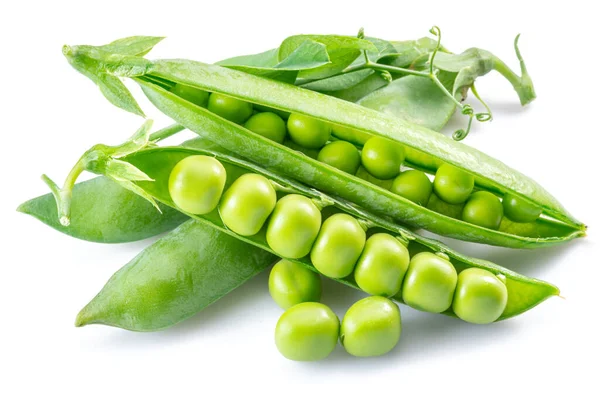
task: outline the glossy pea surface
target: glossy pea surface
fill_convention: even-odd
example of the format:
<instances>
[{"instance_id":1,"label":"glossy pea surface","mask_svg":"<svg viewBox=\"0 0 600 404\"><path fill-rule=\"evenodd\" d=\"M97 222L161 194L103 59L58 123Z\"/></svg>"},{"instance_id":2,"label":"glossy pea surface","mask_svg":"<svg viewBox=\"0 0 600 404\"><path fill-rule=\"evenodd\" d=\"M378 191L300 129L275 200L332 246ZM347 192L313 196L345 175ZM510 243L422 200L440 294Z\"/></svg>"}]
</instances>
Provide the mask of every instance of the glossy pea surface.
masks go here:
<instances>
[{"instance_id":1,"label":"glossy pea surface","mask_svg":"<svg viewBox=\"0 0 600 404\"><path fill-rule=\"evenodd\" d=\"M506 194L503 199L504 214L512 221L520 223L527 223L534 222L539 217L542 212L542 209L534 204L524 199L513 194Z\"/></svg>"},{"instance_id":2,"label":"glossy pea surface","mask_svg":"<svg viewBox=\"0 0 600 404\"><path fill-rule=\"evenodd\" d=\"M269 221L266 237L268 245L278 254L286 258L300 258L306 256L311 250L311 248L317 237L321 226L321 212L310 199L304 196L291 194L283 197L277 203Z\"/></svg>"},{"instance_id":3,"label":"glossy pea surface","mask_svg":"<svg viewBox=\"0 0 600 404\"><path fill-rule=\"evenodd\" d=\"M498 229L500 225L503 215L503 207L498 197L491 193L486 191L479 191L472 194L467 201L463 209L462 215L462 219L467 222L491 229Z\"/></svg>"},{"instance_id":4,"label":"glossy pea surface","mask_svg":"<svg viewBox=\"0 0 600 404\"><path fill-rule=\"evenodd\" d=\"M269 291L272 298L281 308L285 310L297 304L308 302L319 302L322 292L322 287L321 276L303 265L287 260L280 260L271 270L269 278Z\"/></svg>"},{"instance_id":5,"label":"glossy pea surface","mask_svg":"<svg viewBox=\"0 0 600 404\"><path fill-rule=\"evenodd\" d=\"M317 160L334 167L340 170L353 175L356 173L360 164L360 154L354 145L345 141L334 141L324 146L319 153L317 157Z\"/></svg>"},{"instance_id":6,"label":"glossy pea surface","mask_svg":"<svg viewBox=\"0 0 600 404\"><path fill-rule=\"evenodd\" d=\"M325 122L306 116L296 113L292 113L289 117L287 123L288 132L292 140L301 146L313 149L317 149L323 147L329 139L331 132L331 126Z\"/></svg>"},{"instance_id":7,"label":"glossy pea surface","mask_svg":"<svg viewBox=\"0 0 600 404\"><path fill-rule=\"evenodd\" d=\"M178 162L170 173L168 186L170 195L174 203L181 209L186 212L194 214L204 214L209 212L216 208L220 199L225 185L226 177L226 171L222 164L213 157L205 156L189 156Z\"/></svg>"},{"instance_id":8,"label":"glossy pea surface","mask_svg":"<svg viewBox=\"0 0 600 404\"><path fill-rule=\"evenodd\" d=\"M260 134L260 135L278 143L282 143L286 135L286 123L280 116L272 112L261 112L250 117L246 122L244 126L251 131Z\"/></svg>"},{"instance_id":9,"label":"glossy pea surface","mask_svg":"<svg viewBox=\"0 0 600 404\"><path fill-rule=\"evenodd\" d=\"M427 205L431 195L433 187L431 181L424 172L416 170L403 171L394 179L390 190L394 193L399 195L415 203L423 206Z\"/></svg>"},{"instance_id":10,"label":"glossy pea surface","mask_svg":"<svg viewBox=\"0 0 600 404\"><path fill-rule=\"evenodd\" d=\"M392 350L398 342L401 334L401 317L399 307L389 299L378 296L371 296L357 302L349 308L342 321L341 328L341 342L347 352L354 356L363 357L377 356L382 355Z\"/></svg>"},{"instance_id":11,"label":"glossy pea surface","mask_svg":"<svg viewBox=\"0 0 600 404\"><path fill-rule=\"evenodd\" d=\"M268 179L258 174L251 173L242 175L226 190L221 200L219 207L219 212L224 224L230 229L236 233L241 235L248 236L258 233L275 207L277 201L276 192Z\"/></svg>"},{"instance_id":12,"label":"glossy pea surface","mask_svg":"<svg viewBox=\"0 0 600 404\"><path fill-rule=\"evenodd\" d=\"M434 188L436 194L444 201L451 204L459 204L465 202L469 197L474 187L474 177L470 174L460 169L448 164L443 164L438 169L435 176L433 188Z\"/></svg>"},{"instance_id":13,"label":"glossy pea surface","mask_svg":"<svg viewBox=\"0 0 600 404\"><path fill-rule=\"evenodd\" d=\"M240 124L244 123L252 115L253 109L252 104L235 98L216 93L212 93L209 97L208 102L208 110L230 121Z\"/></svg>"},{"instance_id":14,"label":"glossy pea surface","mask_svg":"<svg viewBox=\"0 0 600 404\"><path fill-rule=\"evenodd\" d=\"M340 326L338 318L330 308L320 303L306 302L295 305L282 314L277 323L275 331L275 343L280 353L288 359L298 361L314 361L326 358L336 348Z\"/></svg>"},{"instance_id":15,"label":"glossy pea surface","mask_svg":"<svg viewBox=\"0 0 600 404\"><path fill-rule=\"evenodd\" d=\"M458 281L453 303L453 311L460 318L465 321L478 324L485 324L490 323L498 319L506 307L508 298L508 293L506 285L496 276L490 272L479 268L470 268L462 271L458 276Z\"/></svg>"},{"instance_id":16,"label":"glossy pea surface","mask_svg":"<svg viewBox=\"0 0 600 404\"><path fill-rule=\"evenodd\" d=\"M366 241L364 249L356 265L354 275L357 285L364 291L369 294L389 297L395 295L399 292L409 264L410 258L408 250L398 239L387 233L378 233L373 235Z\"/></svg>"},{"instance_id":17,"label":"glossy pea surface","mask_svg":"<svg viewBox=\"0 0 600 404\"><path fill-rule=\"evenodd\" d=\"M410 306L417 309L429 312L440 313L450 308L457 283L457 273L454 267L449 260L442 256L428 252L417 253L411 260L402 288L402 297L405 303Z\"/></svg>"},{"instance_id":18,"label":"glossy pea surface","mask_svg":"<svg viewBox=\"0 0 600 404\"><path fill-rule=\"evenodd\" d=\"M310 253L310 257L314 267L320 272L325 275L332 278L342 278L347 276L352 273L355 265L360 256L365 244L366 238L365 230L361 227L357 219L347 214L341 213L333 215L325 220L313 247Z\"/></svg>"},{"instance_id":19,"label":"glossy pea surface","mask_svg":"<svg viewBox=\"0 0 600 404\"><path fill-rule=\"evenodd\" d=\"M172 88L171 91L175 94L184 99L197 105L202 107L206 107L208 103L209 93L200 89L190 86L185 85L180 83L176 83Z\"/></svg>"},{"instance_id":20,"label":"glossy pea surface","mask_svg":"<svg viewBox=\"0 0 600 404\"><path fill-rule=\"evenodd\" d=\"M394 178L399 174L401 166L405 157L404 147L398 143L382 137L374 136L369 139L364 145L362 150L361 159L362 164L369 173L379 179L385 180Z\"/></svg>"}]
</instances>

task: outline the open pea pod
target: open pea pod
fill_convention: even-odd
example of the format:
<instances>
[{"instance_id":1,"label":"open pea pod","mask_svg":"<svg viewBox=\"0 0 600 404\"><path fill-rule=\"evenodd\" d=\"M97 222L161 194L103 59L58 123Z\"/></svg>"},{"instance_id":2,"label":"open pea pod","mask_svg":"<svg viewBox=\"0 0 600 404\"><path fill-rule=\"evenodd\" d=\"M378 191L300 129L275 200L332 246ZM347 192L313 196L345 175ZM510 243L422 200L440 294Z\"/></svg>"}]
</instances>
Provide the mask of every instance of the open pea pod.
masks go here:
<instances>
[{"instance_id":1,"label":"open pea pod","mask_svg":"<svg viewBox=\"0 0 600 404\"><path fill-rule=\"evenodd\" d=\"M136 184L158 201L173 208L177 208L170 195L168 186L170 173L177 163L188 156L203 155L213 156L222 163L226 171L226 188L242 175L250 172L259 174L269 179L277 190L280 197L290 194L302 195L312 199L316 205L324 207L322 214L326 216L339 212L344 212L359 220L371 232L383 232L391 234L407 243L411 254L424 251L444 253L449 256L455 267L459 270L471 267L479 267L503 278L508 291L508 304L499 319L506 319L526 311L552 296L558 295L559 291L556 287L548 283L521 275L487 261L471 258L452 250L440 242L416 234L397 224L387 221L348 202L327 195L241 159L213 151L194 150L186 148L169 147L145 149L123 159L148 175L154 181L140 181ZM203 215L186 214L195 219L208 224L219 230L276 255L267 242L265 226L254 236L241 236L224 225L217 209L211 212ZM351 274L345 278L337 280L346 285L358 288ZM308 256L295 260L316 272ZM395 296L396 301L402 301L401 296ZM454 315L453 311L448 311L444 314Z\"/></svg>"}]
</instances>

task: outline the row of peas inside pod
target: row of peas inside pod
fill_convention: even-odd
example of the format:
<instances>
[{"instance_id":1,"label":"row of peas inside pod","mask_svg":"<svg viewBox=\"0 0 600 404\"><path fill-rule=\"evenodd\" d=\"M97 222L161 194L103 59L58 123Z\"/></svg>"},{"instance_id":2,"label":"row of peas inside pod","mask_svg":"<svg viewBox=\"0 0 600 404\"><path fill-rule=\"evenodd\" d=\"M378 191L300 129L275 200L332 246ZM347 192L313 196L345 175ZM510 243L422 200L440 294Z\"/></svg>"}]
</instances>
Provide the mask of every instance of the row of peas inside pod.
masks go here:
<instances>
[{"instance_id":1,"label":"row of peas inside pod","mask_svg":"<svg viewBox=\"0 0 600 404\"><path fill-rule=\"evenodd\" d=\"M217 210L224 225L234 233L248 237L264 233L269 248L280 257L301 262L295 266L283 261L274 268L270 282L271 295L286 311L278 324L276 332L277 345L286 358L300 360L314 360L327 356L336 344L322 345L323 332L338 339L337 317L317 302L320 298L320 280L317 273L336 279L353 279L360 289L379 298L359 302L349 313L356 313L341 328L342 342L350 354L362 356L380 355L392 349L400 335L400 315L397 306L385 298L394 297L419 310L438 313L450 310L458 317L469 322L483 324L497 320L507 306L508 294L503 277L478 268L466 268L459 273L446 255L420 252L411 257L405 239L376 229L369 229L358 219L349 214L337 212L306 196L287 191L260 174L248 173L239 176L227 187L227 171L218 159L204 155L183 157L171 170L168 181L169 196L178 208L192 214L203 215ZM381 321L388 325L385 349L380 346L378 328L365 323L370 314L383 318L394 318L393 322ZM326 326L310 318L324 319Z\"/></svg>"},{"instance_id":2,"label":"row of peas inside pod","mask_svg":"<svg viewBox=\"0 0 600 404\"><path fill-rule=\"evenodd\" d=\"M442 164L433 175L416 169L407 169L403 167L405 156L405 147L391 140L354 131L298 114L274 110L216 93L210 93L177 83L172 90L177 95L233 122L243 125L248 129L275 142L280 143L349 174L357 176L419 205L425 206L437 212L489 229L498 230L505 216L513 222L524 223L534 222L542 212L541 208L515 195L507 194L502 199L490 192L476 190L474 176L449 164ZM345 139L361 139L362 149L350 142L336 138L343 133Z\"/></svg>"}]
</instances>

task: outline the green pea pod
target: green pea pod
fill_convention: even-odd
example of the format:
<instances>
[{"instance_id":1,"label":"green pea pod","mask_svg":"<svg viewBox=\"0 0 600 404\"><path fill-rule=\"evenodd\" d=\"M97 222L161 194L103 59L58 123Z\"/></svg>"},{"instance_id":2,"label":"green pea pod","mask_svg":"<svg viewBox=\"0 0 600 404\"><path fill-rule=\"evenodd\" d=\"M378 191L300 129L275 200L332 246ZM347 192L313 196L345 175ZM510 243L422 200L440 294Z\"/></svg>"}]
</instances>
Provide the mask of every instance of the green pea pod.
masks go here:
<instances>
[{"instance_id":1,"label":"green pea pod","mask_svg":"<svg viewBox=\"0 0 600 404\"><path fill-rule=\"evenodd\" d=\"M242 175L251 172L260 174L271 180L280 194L298 194L311 198L319 206L325 206L329 213L341 211L352 215L371 231L387 232L408 243L411 254L423 251L440 252L447 254L458 270L474 266L489 271L505 279L508 292L508 303L500 319L509 318L528 310L551 296L558 295L559 291L555 286L542 281L526 277L489 262L468 257L450 249L442 243L416 234L399 225L380 218L350 203L334 198L240 159L214 151L206 151L173 147L169 148L151 148L128 156L123 159L148 175L154 181L140 181L136 184L159 202L176 208L170 196L168 188L169 176L174 166L184 158L195 155L204 155L213 156L221 162L226 170L228 185ZM205 215L187 215L209 225L222 232L272 253L276 254L269 246L266 240L266 231L264 227L258 234L246 237L235 233L224 225L217 209ZM294 261L302 264L315 271L308 256ZM342 283L357 288L352 276L338 280ZM445 314L454 315L450 310ZM397 295L395 300L402 301Z\"/></svg>"},{"instance_id":2,"label":"green pea pod","mask_svg":"<svg viewBox=\"0 0 600 404\"><path fill-rule=\"evenodd\" d=\"M275 262L276 258L268 252L232 237L202 222L189 220L147 248L112 276L96 297L81 310L76 319L76 326L91 324L101 324L118 327L134 331L155 331L169 327L195 314L247 281Z\"/></svg>"}]
</instances>

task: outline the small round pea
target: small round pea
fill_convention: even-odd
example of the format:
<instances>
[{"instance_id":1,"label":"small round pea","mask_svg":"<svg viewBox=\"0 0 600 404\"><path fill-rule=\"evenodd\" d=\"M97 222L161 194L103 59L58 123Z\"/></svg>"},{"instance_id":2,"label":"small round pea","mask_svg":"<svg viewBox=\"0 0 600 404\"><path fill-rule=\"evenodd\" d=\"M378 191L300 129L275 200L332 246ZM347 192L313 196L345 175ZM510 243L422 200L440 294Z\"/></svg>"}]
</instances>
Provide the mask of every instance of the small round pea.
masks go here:
<instances>
[{"instance_id":1,"label":"small round pea","mask_svg":"<svg viewBox=\"0 0 600 404\"><path fill-rule=\"evenodd\" d=\"M309 198L299 195L291 194L285 196L278 201L272 214L268 224L266 236L268 245L278 254L286 258L300 258L305 256L309 253L321 227L321 212Z\"/></svg>"},{"instance_id":2,"label":"small round pea","mask_svg":"<svg viewBox=\"0 0 600 404\"><path fill-rule=\"evenodd\" d=\"M385 180L394 178L399 174L401 166L405 157L405 151L403 146L391 140L377 136L373 136L363 146L361 157L362 164L368 172L377 178Z\"/></svg>"},{"instance_id":3,"label":"small round pea","mask_svg":"<svg viewBox=\"0 0 600 404\"><path fill-rule=\"evenodd\" d=\"M275 207L277 200L276 193L269 180L259 174L249 173L241 176L226 190L221 200L219 207L219 212L224 224L230 229L236 233L241 235L248 236L258 233Z\"/></svg>"},{"instance_id":4,"label":"small round pea","mask_svg":"<svg viewBox=\"0 0 600 404\"><path fill-rule=\"evenodd\" d=\"M415 203L424 206L428 204L432 191L432 184L430 180L424 172L416 170L410 170L400 173L394 180L390 190L394 193L399 195Z\"/></svg>"},{"instance_id":5,"label":"small round pea","mask_svg":"<svg viewBox=\"0 0 600 404\"><path fill-rule=\"evenodd\" d=\"M331 216L324 222L312 249L310 255L313 265L318 271L327 276L333 278L342 278L351 274L357 261L359 258L364 247L366 239L366 233L355 218L347 214L339 213Z\"/></svg>"},{"instance_id":6,"label":"small round pea","mask_svg":"<svg viewBox=\"0 0 600 404\"><path fill-rule=\"evenodd\" d=\"M470 174L460 169L448 164L442 164L438 169L435 176L433 187L437 195L446 202L452 204L459 204L465 202L473 190L474 186L474 177Z\"/></svg>"},{"instance_id":7,"label":"small round pea","mask_svg":"<svg viewBox=\"0 0 600 404\"><path fill-rule=\"evenodd\" d=\"M334 312L328 307L320 303L306 302L295 305L282 314L277 323L275 331L275 343L280 353L288 359L298 361L316 361L326 358L336 347L339 334L340 323Z\"/></svg>"},{"instance_id":8,"label":"small round pea","mask_svg":"<svg viewBox=\"0 0 600 404\"><path fill-rule=\"evenodd\" d=\"M239 124L244 123L252 115L253 111L252 104L244 101L221 94L213 93L209 95L208 104L208 110L226 119Z\"/></svg>"},{"instance_id":9,"label":"small round pea","mask_svg":"<svg viewBox=\"0 0 600 404\"><path fill-rule=\"evenodd\" d=\"M340 139L351 142L359 144L363 144L369 139L374 136L356 129L343 126L335 124L332 125L332 132L334 136Z\"/></svg>"},{"instance_id":10,"label":"small round pea","mask_svg":"<svg viewBox=\"0 0 600 404\"><path fill-rule=\"evenodd\" d=\"M508 293L506 285L496 276L490 272L479 268L471 268L461 271L458 277L458 281L453 303L453 311L460 318L465 321L478 324L485 324L490 323L498 319L506 307L508 298Z\"/></svg>"},{"instance_id":11,"label":"small round pea","mask_svg":"<svg viewBox=\"0 0 600 404\"><path fill-rule=\"evenodd\" d=\"M186 212L194 214L205 214L216 208L221 197L226 181L226 170L220 162L212 157L199 155L186 157L177 163L170 173L168 185L170 196L176 206Z\"/></svg>"},{"instance_id":12,"label":"small round pea","mask_svg":"<svg viewBox=\"0 0 600 404\"><path fill-rule=\"evenodd\" d=\"M503 207L498 197L491 193L486 191L479 191L472 194L467 201L462 212L462 219L467 222L491 229L498 229L502 220L503 214Z\"/></svg>"},{"instance_id":13,"label":"small round pea","mask_svg":"<svg viewBox=\"0 0 600 404\"><path fill-rule=\"evenodd\" d=\"M295 113L292 113L288 119L287 124L288 132L292 140L301 146L314 149L318 149L325 145L329 138L331 133L331 126L325 122L309 117Z\"/></svg>"},{"instance_id":14,"label":"small round pea","mask_svg":"<svg viewBox=\"0 0 600 404\"><path fill-rule=\"evenodd\" d=\"M393 183L393 179L383 180L377 178L373 176L361 165L356 172L356 177L360 178L366 181L385 189L390 190Z\"/></svg>"},{"instance_id":15,"label":"small round pea","mask_svg":"<svg viewBox=\"0 0 600 404\"><path fill-rule=\"evenodd\" d=\"M402 297L406 304L417 309L430 312L440 313L448 309L451 305L457 282L457 272L447 257L427 252L422 252L417 254L411 259L405 279L402 288Z\"/></svg>"},{"instance_id":16,"label":"small round pea","mask_svg":"<svg viewBox=\"0 0 600 404\"><path fill-rule=\"evenodd\" d=\"M360 164L360 154L354 145L345 141L334 141L324 146L319 153L317 157L317 160L334 167L340 170L353 175L356 173Z\"/></svg>"},{"instance_id":17,"label":"small round pea","mask_svg":"<svg viewBox=\"0 0 600 404\"><path fill-rule=\"evenodd\" d=\"M320 275L300 264L286 260L280 260L271 270L268 283L270 295L273 299L281 308L285 310L297 304L308 302L319 302L322 294L322 285Z\"/></svg>"},{"instance_id":18,"label":"small round pea","mask_svg":"<svg viewBox=\"0 0 600 404\"><path fill-rule=\"evenodd\" d=\"M202 107L206 107L208 102L209 93L200 89L190 86L179 83L176 83L171 89L172 92L182 98L197 105Z\"/></svg>"},{"instance_id":19,"label":"small round pea","mask_svg":"<svg viewBox=\"0 0 600 404\"><path fill-rule=\"evenodd\" d=\"M542 209L531 202L524 199L513 194L505 194L502 203L503 204L504 212L507 218L514 222L523 223L527 223L535 221L539 217L542 212Z\"/></svg>"},{"instance_id":20,"label":"small round pea","mask_svg":"<svg viewBox=\"0 0 600 404\"><path fill-rule=\"evenodd\" d=\"M410 260L408 249L397 238L385 233L378 233L371 236L366 242L365 247L356 265L354 275L357 285L364 291L372 295L386 296L387 297L395 295L399 292Z\"/></svg>"},{"instance_id":21,"label":"small round pea","mask_svg":"<svg viewBox=\"0 0 600 404\"><path fill-rule=\"evenodd\" d=\"M262 112L254 115L246 122L244 126L251 131L252 131L277 143L282 143L286 134L286 122L279 116L272 112Z\"/></svg>"},{"instance_id":22,"label":"small round pea","mask_svg":"<svg viewBox=\"0 0 600 404\"><path fill-rule=\"evenodd\" d=\"M398 343L401 333L401 315L398 306L389 299L378 296L371 296L358 301L349 308L342 321L340 340L347 352L354 356L363 357L379 356L391 351Z\"/></svg>"}]
</instances>

